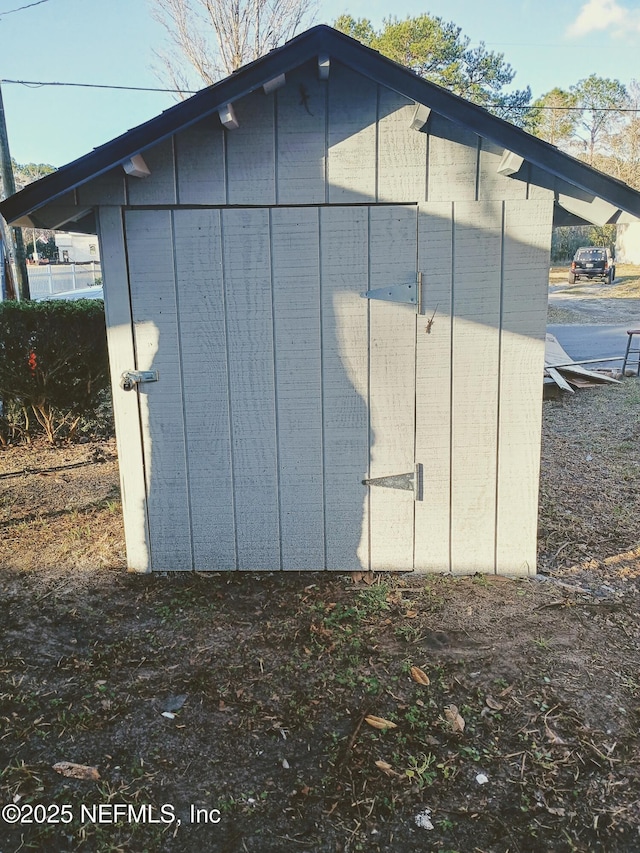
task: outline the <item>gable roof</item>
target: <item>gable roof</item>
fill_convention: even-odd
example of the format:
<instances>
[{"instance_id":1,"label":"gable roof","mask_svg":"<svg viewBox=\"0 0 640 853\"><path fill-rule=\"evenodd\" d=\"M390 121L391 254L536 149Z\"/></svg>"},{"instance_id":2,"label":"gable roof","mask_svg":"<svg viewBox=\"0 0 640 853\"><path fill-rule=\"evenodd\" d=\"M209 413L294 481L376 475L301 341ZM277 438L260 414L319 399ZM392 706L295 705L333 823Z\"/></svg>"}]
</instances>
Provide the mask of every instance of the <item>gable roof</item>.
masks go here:
<instances>
[{"instance_id":1,"label":"gable roof","mask_svg":"<svg viewBox=\"0 0 640 853\"><path fill-rule=\"evenodd\" d=\"M37 209L149 148L263 86L267 82L294 69L315 56L326 55L379 84L430 108L435 112L518 155L548 173L635 216L640 216L640 194L624 183L592 168L548 143L491 114L486 110L420 77L412 71L330 27L321 25L308 30L266 55L244 66L228 77L189 98L32 184L0 203L0 212L8 222L16 222Z\"/></svg>"}]
</instances>

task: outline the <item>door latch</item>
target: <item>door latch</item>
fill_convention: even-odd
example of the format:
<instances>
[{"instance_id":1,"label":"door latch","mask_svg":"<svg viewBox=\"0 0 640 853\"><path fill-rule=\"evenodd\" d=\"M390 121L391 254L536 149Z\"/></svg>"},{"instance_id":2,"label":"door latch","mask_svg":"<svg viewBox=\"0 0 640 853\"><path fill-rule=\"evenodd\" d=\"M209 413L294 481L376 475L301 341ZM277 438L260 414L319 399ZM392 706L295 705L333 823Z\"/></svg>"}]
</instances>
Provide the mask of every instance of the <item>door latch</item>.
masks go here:
<instances>
[{"instance_id":1,"label":"door latch","mask_svg":"<svg viewBox=\"0 0 640 853\"><path fill-rule=\"evenodd\" d=\"M157 370L151 371L126 371L122 374L120 384L122 389L126 391L130 391L137 385L142 383L158 381L159 375Z\"/></svg>"}]
</instances>

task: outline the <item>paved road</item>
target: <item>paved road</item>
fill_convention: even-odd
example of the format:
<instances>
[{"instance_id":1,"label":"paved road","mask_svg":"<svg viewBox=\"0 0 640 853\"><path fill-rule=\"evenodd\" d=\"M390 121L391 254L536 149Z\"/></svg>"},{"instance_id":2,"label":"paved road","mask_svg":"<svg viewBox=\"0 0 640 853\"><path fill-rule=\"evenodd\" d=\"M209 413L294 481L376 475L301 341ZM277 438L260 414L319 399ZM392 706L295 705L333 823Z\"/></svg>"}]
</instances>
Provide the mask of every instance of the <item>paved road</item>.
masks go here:
<instances>
[{"instance_id":1,"label":"paved road","mask_svg":"<svg viewBox=\"0 0 640 853\"><path fill-rule=\"evenodd\" d=\"M556 325L548 325L548 332L554 335L568 354L575 360L622 356L625 351L628 338L626 333L630 325L594 325L586 324ZM608 367L621 368L622 361L609 363ZM640 336L634 339L634 345L640 347ZM598 365L585 365L589 367Z\"/></svg>"}]
</instances>

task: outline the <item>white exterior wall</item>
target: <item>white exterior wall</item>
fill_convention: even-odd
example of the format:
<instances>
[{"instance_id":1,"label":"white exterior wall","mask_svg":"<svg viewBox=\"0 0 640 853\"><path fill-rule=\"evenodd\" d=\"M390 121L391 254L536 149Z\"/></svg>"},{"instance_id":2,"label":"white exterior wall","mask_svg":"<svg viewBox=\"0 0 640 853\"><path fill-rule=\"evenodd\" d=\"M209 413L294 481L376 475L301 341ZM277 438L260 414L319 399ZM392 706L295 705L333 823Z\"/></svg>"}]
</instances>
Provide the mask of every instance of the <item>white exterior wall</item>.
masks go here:
<instances>
[{"instance_id":1,"label":"white exterior wall","mask_svg":"<svg viewBox=\"0 0 640 853\"><path fill-rule=\"evenodd\" d=\"M115 171L77 190L77 205L99 205L105 289L114 382L125 367L160 370L160 382L140 387L140 418L131 415L136 392L114 391L128 548L134 569L336 569L372 568L522 574L535 572L543 356L553 192L534 182L497 174L503 151L434 114L423 133L409 128L416 105L333 62L328 82L318 80L314 63L287 75L287 86L268 95L258 92L234 105L240 128L228 131L210 118L143 153L152 175L142 180ZM409 306L360 298L360 292L414 276L423 272L423 314ZM424 500L414 502L409 492L362 487L362 479L409 471L416 461L424 467Z\"/></svg>"},{"instance_id":2,"label":"white exterior wall","mask_svg":"<svg viewBox=\"0 0 640 853\"><path fill-rule=\"evenodd\" d=\"M640 222L618 223L615 253L615 258L617 263L623 263L640 264Z\"/></svg>"},{"instance_id":3,"label":"white exterior wall","mask_svg":"<svg viewBox=\"0 0 640 853\"><path fill-rule=\"evenodd\" d=\"M90 235L82 233L68 233L60 232L55 234L54 238L59 254L59 261L72 263L97 262L100 260L99 242L96 235Z\"/></svg>"}]
</instances>

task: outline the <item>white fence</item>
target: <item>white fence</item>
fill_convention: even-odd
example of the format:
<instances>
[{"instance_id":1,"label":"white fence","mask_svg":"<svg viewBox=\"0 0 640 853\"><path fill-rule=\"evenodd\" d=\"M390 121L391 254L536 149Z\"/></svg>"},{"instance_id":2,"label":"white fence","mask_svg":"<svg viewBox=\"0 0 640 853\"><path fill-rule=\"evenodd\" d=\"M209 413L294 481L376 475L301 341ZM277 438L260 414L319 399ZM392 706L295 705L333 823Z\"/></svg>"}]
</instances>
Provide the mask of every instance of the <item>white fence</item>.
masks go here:
<instances>
[{"instance_id":1,"label":"white fence","mask_svg":"<svg viewBox=\"0 0 640 853\"><path fill-rule=\"evenodd\" d=\"M44 300L53 294L82 289L103 283L100 262L91 262L80 264L66 264L28 265L28 275L31 298L35 300Z\"/></svg>"}]
</instances>

